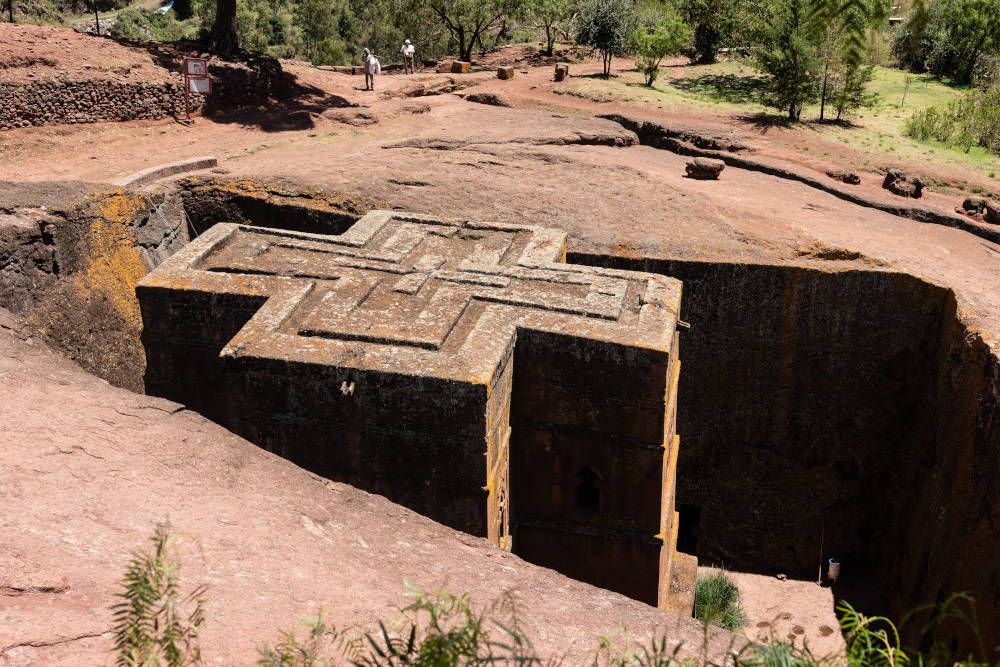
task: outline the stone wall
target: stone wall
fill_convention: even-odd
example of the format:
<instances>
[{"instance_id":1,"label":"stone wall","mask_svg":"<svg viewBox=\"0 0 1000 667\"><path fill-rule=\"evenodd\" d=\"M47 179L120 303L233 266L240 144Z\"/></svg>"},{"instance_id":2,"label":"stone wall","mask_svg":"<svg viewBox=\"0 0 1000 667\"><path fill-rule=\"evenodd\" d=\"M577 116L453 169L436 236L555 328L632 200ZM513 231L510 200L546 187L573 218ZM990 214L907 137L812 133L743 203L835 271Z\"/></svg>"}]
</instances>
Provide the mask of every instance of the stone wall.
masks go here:
<instances>
[{"instance_id":1,"label":"stone wall","mask_svg":"<svg viewBox=\"0 0 1000 667\"><path fill-rule=\"evenodd\" d=\"M69 79L54 79L22 83L0 83L0 130L49 124L71 124L144 119L157 119L184 113L184 99L181 78L172 76L170 80L158 82L122 82L100 79L73 80ZM203 104L202 96L191 95L192 111L200 109Z\"/></svg>"},{"instance_id":2,"label":"stone wall","mask_svg":"<svg viewBox=\"0 0 1000 667\"><path fill-rule=\"evenodd\" d=\"M36 81L0 81L0 130L51 124L71 124L153 119L184 115L185 109L183 80L179 73L163 71L159 80L135 81L101 77L89 78L48 78ZM255 56L242 63L213 62L208 66L213 88L210 96L190 95L190 111L209 114L259 103L272 97L281 98L293 93L294 85L290 77L283 72L277 60L263 56Z\"/></svg>"}]
</instances>

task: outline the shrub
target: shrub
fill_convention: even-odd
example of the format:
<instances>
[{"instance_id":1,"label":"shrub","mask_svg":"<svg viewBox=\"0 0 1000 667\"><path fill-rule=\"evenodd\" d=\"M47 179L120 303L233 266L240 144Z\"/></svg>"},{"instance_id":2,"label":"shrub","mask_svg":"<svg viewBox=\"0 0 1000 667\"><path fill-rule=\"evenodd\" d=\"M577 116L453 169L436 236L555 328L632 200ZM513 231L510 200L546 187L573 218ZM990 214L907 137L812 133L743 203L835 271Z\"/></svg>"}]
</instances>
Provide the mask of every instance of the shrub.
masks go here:
<instances>
[{"instance_id":1,"label":"shrub","mask_svg":"<svg viewBox=\"0 0 1000 667\"><path fill-rule=\"evenodd\" d=\"M636 19L635 10L631 0L588 0L579 13L578 20L577 43L600 50L603 60L603 73L605 77L609 76L612 56L626 54L633 35Z\"/></svg>"},{"instance_id":2,"label":"shrub","mask_svg":"<svg viewBox=\"0 0 1000 667\"><path fill-rule=\"evenodd\" d=\"M197 34L197 29L191 21L178 21L173 12L160 13L143 9L139 7L129 7L118 12L114 23L109 30L114 36L132 40L145 41L153 40L170 42L193 37Z\"/></svg>"},{"instance_id":3,"label":"shrub","mask_svg":"<svg viewBox=\"0 0 1000 667\"><path fill-rule=\"evenodd\" d=\"M738 629L746 623L739 601L739 590L723 570L710 575L698 578L696 585L695 616L704 623L718 626L730 630Z\"/></svg>"},{"instance_id":4,"label":"shrub","mask_svg":"<svg viewBox=\"0 0 1000 667\"><path fill-rule=\"evenodd\" d=\"M123 579L124 591L116 595L123 600L113 606L113 630L115 637L116 663L119 667L148 666L182 667L200 662L198 631L204 620L204 585L185 593L180 590L180 563L177 538L172 534L169 523L158 523L155 529L149 550L134 552Z\"/></svg>"},{"instance_id":5,"label":"shrub","mask_svg":"<svg viewBox=\"0 0 1000 667\"><path fill-rule=\"evenodd\" d=\"M260 667L324 667L348 663L357 667L375 667L385 665L425 665L429 667L451 667L501 664L520 665L541 665L528 638L519 628L513 606L505 599L479 613L474 611L467 595L456 596L445 592L427 593L410 589L415 601L403 609L404 620L398 631L391 631L380 621L378 632L365 635L364 641L352 640L348 634L327 626L321 618L311 619L306 637L300 639L292 632L282 632L278 645L261 647L259 663Z\"/></svg>"},{"instance_id":6,"label":"shrub","mask_svg":"<svg viewBox=\"0 0 1000 667\"><path fill-rule=\"evenodd\" d=\"M662 61L667 55L679 53L688 47L692 38L692 30L675 13L665 12L659 19L654 27L641 27L636 35L635 41L636 63L638 69L644 74L647 86L652 86L659 74L659 68Z\"/></svg>"},{"instance_id":7,"label":"shrub","mask_svg":"<svg viewBox=\"0 0 1000 667\"><path fill-rule=\"evenodd\" d=\"M905 129L907 135L920 141L933 140L968 151L974 146L980 146L994 153L1000 154L1000 87L995 87L982 91L974 91L959 99L951 102L944 106L931 107L915 114L908 122Z\"/></svg>"}]
</instances>

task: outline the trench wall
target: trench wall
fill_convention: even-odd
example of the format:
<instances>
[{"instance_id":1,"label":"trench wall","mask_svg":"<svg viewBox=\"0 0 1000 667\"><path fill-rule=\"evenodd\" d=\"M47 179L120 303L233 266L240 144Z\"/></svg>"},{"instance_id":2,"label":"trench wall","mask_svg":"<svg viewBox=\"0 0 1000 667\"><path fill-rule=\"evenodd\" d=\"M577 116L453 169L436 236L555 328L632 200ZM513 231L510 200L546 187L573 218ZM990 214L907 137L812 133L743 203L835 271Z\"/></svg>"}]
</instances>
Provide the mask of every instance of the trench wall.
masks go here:
<instances>
[{"instance_id":1,"label":"trench wall","mask_svg":"<svg viewBox=\"0 0 1000 667\"><path fill-rule=\"evenodd\" d=\"M679 392L678 427L681 439L677 494L687 543L703 561L736 569L806 578L816 577L821 557L838 556L844 564L845 579L835 592L840 598L901 616L918 605L943 600L950 592L967 591L977 598L984 637L1000 636L1000 457L1000 365L984 343L960 324L952 292L905 274L870 271L821 271L808 268L633 259L571 254L568 261L666 274L684 281L683 317L692 327L683 337L684 363ZM699 517L695 535L685 517Z\"/></svg>"},{"instance_id":2,"label":"trench wall","mask_svg":"<svg viewBox=\"0 0 1000 667\"><path fill-rule=\"evenodd\" d=\"M154 201L148 197L116 189L98 190L81 197L73 183L67 187L71 194L56 201L48 201L46 207L18 206L16 189L0 186L0 305L23 317L31 333L76 361L88 371L118 386L142 392L142 375L145 363L139 338L141 318L134 287L145 274L184 243L178 199ZM46 201L44 193L33 192L37 185L24 184L28 199Z\"/></svg>"}]
</instances>

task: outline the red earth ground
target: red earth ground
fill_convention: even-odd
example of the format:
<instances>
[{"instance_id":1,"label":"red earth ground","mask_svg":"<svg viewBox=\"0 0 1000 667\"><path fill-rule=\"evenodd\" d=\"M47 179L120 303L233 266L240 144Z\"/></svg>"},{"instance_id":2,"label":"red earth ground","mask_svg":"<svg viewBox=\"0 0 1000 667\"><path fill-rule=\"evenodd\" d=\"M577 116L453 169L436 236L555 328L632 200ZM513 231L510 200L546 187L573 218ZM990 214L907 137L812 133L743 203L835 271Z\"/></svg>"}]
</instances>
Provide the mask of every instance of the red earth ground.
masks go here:
<instances>
[{"instance_id":1,"label":"red earth ground","mask_svg":"<svg viewBox=\"0 0 1000 667\"><path fill-rule=\"evenodd\" d=\"M491 72L463 75L380 76L378 93L363 92L361 79L297 64L285 65L300 83L313 87L314 128L275 131L287 107L255 110L225 118L199 118L189 127L169 120L20 129L0 134L0 179L110 181L160 163L211 153L221 160L217 173L319 189L396 208L457 217L559 226L570 234L570 250L659 258L739 261L810 266L833 271L868 267L905 272L954 289L964 323L1000 353L1000 246L970 233L859 207L800 183L730 167L716 183L684 178L685 157L636 143L634 134L596 114L622 113L745 143L759 156L812 169L852 168L861 153L841 145L829 146L829 164L804 160L793 144L825 141L802 129L772 129L764 134L750 122L722 114L595 103L554 91L598 70L597 62L573 64L574 78L560 85L551 81L551 67L520 65L514 81L498 82ZM555 577L372 497L318 480L241 442L196 416L152 399L108 388L49 354L7 336L2 358L4 405L22 409L0 412L0 431L22 433L3 454L18 471L13 493L24 514L4 516L5 530L18 530L17 558L28 559L22 571L44 573L27 588L59 588L55 572L65 572L73 592L14 598L19 605L17 637L38 637L40 655L67 656L61 640L106 629L105 603L124 558L165 512L209 545L208 565L192 563L192 578L217 584L221 626L209 631L208 643L223 656L247 656L254 639L331 600L342 610L337 622L367 623L398 602L404 577L426 586L449 585L482 598L507 587L522 586L543 646L557 647L563 636L587 637L623 622L642 628L664 617L621 598L561 579L574 604L593 606L592 619L573 615L570 598L542 594L538 577ZM741 576L753 634L772 611L772 584ZM822 592L814 604L828 612L802 623L814 647L835 619ZM450 541L471 556L446 561L412 546ZM78 619L57 633L46 628L35 604ZM472 91L499 93L512 107L475 104L459 97ZM893 200L878 187L879 174L864 174L861 190L873 199ZM939 173L927 164L899 164L943 180L967 181L967 174ZM945 211L954 207L956 195L929 194L925 201ZM109 492L103 471L112 465L125 487ZM245 534L279 536L275 545L246 545ZM129 512L121 508L117 493L131 494L143 511ZM341 513L331 494L349 497L360 512ZM371 554L358 544L379 545L380 559L356 564L353 559ZM463 87L454 93L419 96L442 85ZM419 537L398 536L397 522L405 522ZM263 575L278 563L290 563L278 578ZM274 481L290 476L308 481L297 487ZM95 650L108 644L103 636L84 640ZM275 611L244 610L249 599ZM812 601L805 608L778 612L814 614ZM504 580L508 559L517 572ZM147 461L151 442L159 454ZM802 604L798 591L787 604ZM0 635L0 649L12 640Z\"/></svg>"}]
</instances>

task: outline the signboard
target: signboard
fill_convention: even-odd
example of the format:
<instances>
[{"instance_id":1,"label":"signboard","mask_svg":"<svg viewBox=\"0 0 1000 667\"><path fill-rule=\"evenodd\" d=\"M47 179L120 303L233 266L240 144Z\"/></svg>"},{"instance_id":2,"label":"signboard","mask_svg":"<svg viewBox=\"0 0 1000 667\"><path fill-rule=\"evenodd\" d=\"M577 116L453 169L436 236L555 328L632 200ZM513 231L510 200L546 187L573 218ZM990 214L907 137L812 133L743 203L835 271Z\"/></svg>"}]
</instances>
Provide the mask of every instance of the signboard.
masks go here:
<instances>
[{"instance_id":1,"label":"signboard","mask_svg":"<svg viewBox=\"0 0 1000 667\"><path fill-rule=\"evenodd\" d=\"M204 78L208 76L207 63L207 59L203 58L184 58L184 75L188 78Z\"/></svg>"},{"instance_id":2,"label":"signboard","mask_svg":"<svg viewBox=\"0 0 1000 667\"><path fill-rule=\"evenodd\" d=\"M211 93L211 80L207 78L187 78L188 86L188 90L190 93L206 95Z\"/></svg>"},{"instance_id":3,"label":"signboard","mask_svg":"<svg viewBox=\"0 0 1000 667\"><path fill-rule=\"evenodd\" d=\"M211 93L211 81L208 74L207 59L203 58L185 58L183 62L185 108L188 123L191 123L190 112L190 105L189 94L197 94L206 95Z\"/></svg>"}]
</instances>

